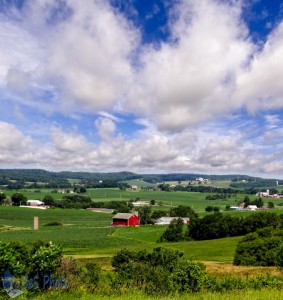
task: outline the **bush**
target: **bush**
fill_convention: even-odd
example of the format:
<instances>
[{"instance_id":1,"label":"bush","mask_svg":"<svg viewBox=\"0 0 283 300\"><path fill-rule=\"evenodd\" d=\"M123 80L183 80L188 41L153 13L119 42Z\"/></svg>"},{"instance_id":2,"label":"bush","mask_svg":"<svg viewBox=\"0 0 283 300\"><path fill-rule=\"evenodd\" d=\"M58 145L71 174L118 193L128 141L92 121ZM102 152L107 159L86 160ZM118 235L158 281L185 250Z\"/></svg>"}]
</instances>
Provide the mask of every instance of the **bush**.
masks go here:
<instances>
[{"instance_id":1,"label":"bush","mask_svg":"<svg viewBox=\"0 0 283 300\"><path fill-rule=\"evenodd\" d=\"M30 251L29 250L27 246L23 243L19 241L15 241L7 242L0 241L0 278L4 273L4 272L8 270L16 276L16 277L24 274L26 271L27 264L26 263L29 258Z\"/></svg>"},{"instance_id":2,"label":"bush","mask_svg":"<svg viewBox=\"0 0 283 300\"><path fill-rule=\"evenodd\" d=\"M173 291L172 273L182 260L180 258L184 255L178 251L159 247L154 249L151 254L144 250L136 252L125 249L118 252L112 259L112 265L117 275L117 279L120 285L120 286L138 288L149 294L159 294L163 295L168 294Z\"/></svg>"},{"instance_id":3,"label":"bush","mask_svg":"<svg viewBox=\"0 0 283 300\"><path fill-rule=\"evenodd\" d=\"M53 222L50 222L42 225L45 226L62 226L64 225L60 222L56 221L51 221Z\"/></svg>"},{"instance_id":4,"label":"bush","mask_svg":"<svg viewBox=\"0 0 283 300\"><path fill-rule=\"evenodd\" d=\"M178 292L195 292L200 291L203 286L205 282L206 276L206 269L203 263L196 263L191 261L187 261L180 264L173 270L172 277L174 285Z\"/></svg>"},{"instance_id":5,"label":"bush","mask_svg":"<svg viewBox=\"0 0 283 300\"><path fill-rule=\"evenodd\" d=\"M179 219L173 219L170 223L169 225L160 238L160 241L164 241L173 242L181 241L185 239L183 232L184 222L182 218L177 218Z\"/></svg>"},{"instance_id":6,"label":"bush","mask_svg":"<svg viewBox=\"0 0 283 300\"><path fill-rule=\"evenodd\" d=\"M92 290L96 288L98 284L100 278L101 272L101 268L96 264L92 262L87 262L89 263L86 263L85 269L83 272L83 277L84 281L88 288Z\"/></svg>"},{"instance_id":7,"label":"bush","mask_svg":"<svg viewBox=\"0 0 283 300\"><path fill-rule=\"evenodd\" d=\"M265 228L253 233L246 235L243 239L239 241L235 254L234 259L234 265L245 265L268 266L274 266L278 265L281 260L281 252L283 240L282 237L282 231L271 229L273 228Z\"/></svg>"}]
</instances>

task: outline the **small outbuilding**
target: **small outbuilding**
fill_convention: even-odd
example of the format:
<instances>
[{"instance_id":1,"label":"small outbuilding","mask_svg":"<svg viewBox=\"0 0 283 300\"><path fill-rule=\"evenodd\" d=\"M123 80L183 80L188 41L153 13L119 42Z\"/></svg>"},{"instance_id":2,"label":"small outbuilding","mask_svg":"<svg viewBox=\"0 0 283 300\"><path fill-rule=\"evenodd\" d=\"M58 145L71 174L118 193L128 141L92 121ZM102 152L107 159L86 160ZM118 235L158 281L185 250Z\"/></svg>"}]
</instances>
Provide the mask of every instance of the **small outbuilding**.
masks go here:
<instances>
[{"instance_id":1,"label":"small outbuilding","mask_svg":"<svg viewBox=\"0 0 283 300\"><path fill-rule=\"evenodd\" d=\"M28 206L44 206L44 202L39 200L28 200L27 203Z\"/></svg>"},{"instance_id":2,"label":"small outbuilding","mask_svg":"<svg viewBox=\"0 0 283 300\"><path fill-rule=\"evenodd\" d=\"M246 208L246 210L254 211L257 210L257 206L255 205L248 205Z\"/></svg>"},{"instance_id":3,"label":"small outbuilding","mask_svg":"<svg viewBox=\"0 0 283 300\"><path fill-rule=\"evenodd\" d=\"M140 220L138 216L138 213L118 213L112 217L112 226L139 226L140 224Z\"/></svg>"},{"instance_id":4,"label":"small outbuilding","mask_svg":"<svg viewBox=\"0 0 283 300\"><path fill-rule=\"evenodd\" d=\"M158 219L157 219L155 223L157 225L168 225L170 224L172 220L177 219L179 218L177 217L162 217ZM190 224L190 218L180 218L183 220L184 224Z\"/></svg>"}]
</instances>

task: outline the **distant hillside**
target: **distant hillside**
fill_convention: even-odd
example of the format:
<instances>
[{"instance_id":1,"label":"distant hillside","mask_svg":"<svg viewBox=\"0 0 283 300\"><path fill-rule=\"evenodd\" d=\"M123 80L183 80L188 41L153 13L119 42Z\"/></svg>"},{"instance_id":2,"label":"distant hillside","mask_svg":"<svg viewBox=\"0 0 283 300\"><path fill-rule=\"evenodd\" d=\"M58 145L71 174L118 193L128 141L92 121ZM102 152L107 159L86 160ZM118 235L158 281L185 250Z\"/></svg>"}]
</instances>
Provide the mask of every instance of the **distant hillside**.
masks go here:
<instances>
[{"instance_id":1,"label":"distant hillside","mask_svg":"<svg viewBox=\"0 0 283 300\"><path fill-rule=\"evenodd\" d=\"M36 183L43 183L48 187L58 188L61 187L69 187L70 183L69 179L92 183L101 181L120 182L124 181L137 180L138 184L140 179L148 183L154 184L169 181L191 181L201 177L202 178L214 181L221 181L228 180L232 182L230 187L239 188L252 188L264 186L273 186L277 184L282 185L283 182L275 179L265 179L243 175L212 175L189 173L185 174L183 173L161 174L138 174L126 171L120 172L103 173L91 172L74 172L68 171L56 172L52 172L40 169L0 169L0 185L13 185L20 184L22 185L27 182L34 183L34 187L36 187Z\"/></svg>"},{"instance_id":2,"label":"distant hillside","mask_svg":"<svg viewBox=\"0 0 283 300\"><path fill-rule=\"evenodd\" d=\"M143 180L139 179L140 180L133 179L135 180L130 180L124 181L128 184L132 186L137 186L139 188L143 187L147 187L152 188L156 186L156 184L147 182Z\"/></svg>"}]
</instances>

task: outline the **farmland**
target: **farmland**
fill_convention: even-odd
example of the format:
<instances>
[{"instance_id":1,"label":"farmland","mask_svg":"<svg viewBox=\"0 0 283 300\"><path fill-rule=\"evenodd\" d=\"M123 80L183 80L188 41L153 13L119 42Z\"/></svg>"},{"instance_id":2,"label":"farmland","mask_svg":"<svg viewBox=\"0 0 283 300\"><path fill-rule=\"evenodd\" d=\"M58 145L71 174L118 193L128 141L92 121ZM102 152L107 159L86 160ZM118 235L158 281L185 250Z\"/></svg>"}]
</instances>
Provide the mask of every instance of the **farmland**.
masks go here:
<instances>
[{"instance_id":1,"label":"farmland","mask_svg":"<svg viewBox=\"0 0 283 300\"><path fill-rule=\"evenodd\" d=\"M136 251L141 250L149 251L160 246L183 252L186 259L204 262L209 273L224 276L231 273L241 277L249 276L250 277L269 274L278 275L278 271L273 267L237 267L232 265L236 247L241 237L224 238L206 241L184 241L172 243L165 242L161 244L157 242L167 226L148 225L139 227L117 228L111 228L112 214L94 212L89 210L52 208L44 210L24 208L11 206L0 206L0 240L6 241L15 240L22 241L30 245L36 240L52 241L56 244L62 245L65 257L73 256L82 264L87 261L96 262L104 271L111 270L111 259L120 249L125 248ZM90 197L93 202L128 201L137 199L150 201L154 199L157 204L153 209L159 209L168 210L172 207L180 205L189 205L201 216L206 216L205 207L211 205L220 207L224 210L227 205L234 205L244 198L244 194L231 195L231 197L224 200L206 200L207 193L185 192L143 191L144 190L132 191L128 190L124 191L113 188L109 189L88 189L86 195ZM65 195L45 189L37 190L28 189L20 191L30 199L42 199L46 195L51 195L56 199L60 199ZM66 295L66 299L100 299L103 295L95 295L95 298L86 291L69 291ZM239 298L236 293L227 293L227 297L235 299L260 299L256 291L243 290ZM190 299L223 299L225 294L210 293L200 294L190 295ZM152 299L148 296L144 296L137 291L132 295L110 295L114 299ZM38 295L33 299L64 299L65 294L54 291L47 295ZM224 213L240 216L246 216L250 214L255 214L259 212L235 211L225 211ZM39 230L33 230L33 216L39 216ZM279 299L282 295L281 291L271 291L275 299ZM282 213L279 205L272 212ZM7 191L6 195L10 196L16 191ZM58 226L45 226L53 222ZM249 195L250 199L255 199L255 195ZM279 203L280 199L274 199L274 203ZM171 299L179 299L177 296ZM26 299L23 295L22 299ZM186 299L185 295L182 299Z\"/></svg>"},{"instance_id":2,"label":"farmland","mask_svg":"<svg viewBox=\"0 0 283 300\"><path fill-rule=\"evenodd\" d=\"M25 208L11 207L0 207L0 240L20 240L26 242L31 243L39 239L50 240L63 246L65 254L80 255L91 255L95 257L111 256L119 249L125 247L133 249L149 249L158 246L156 242L167 226L144 226L132 228L118 228L114 229L110 227L112 215L80 210L63 210L59 209L45 210L37 210ZM198 260L204 260L226 262L232 262L234 251L237 244L238 238L233 238L229 239L222 239L218 241L180 242L172 244L166 242L162 245L183 251L188 258ZM38 231L32 230L33 222L33 216L39 216L40 227ZM54 221L60 221L64 226L44 226L42 225ZM218 244L218 247L210 247L214 244Z\"/></svg>"},{"instance_id":3,"label":"farmland","mask_svg":"<svg viewBox=\"0 0 283 300\"><path fill-rule=\"evenodd\" d=\"M102 189L88 189L84 195L91 197L93 202L125 201L135 200L137 198L148 201L153 200L161 206L171 206L186 205L190 206L197 211L204 211L204 208L208 205L218 206L223 210L227 204L231 205L235 205L244 198L243 194L232 195L231 197L224 200L205 200L205 197L210 193L188 192L175 192L153 191L145 191L141 190L133 191L128 190L124 191L114 188L104 188ZM61 199L65 194L51 192L53 190L44 189L38 190L26 189L19 192L23 193L29 199L41 200L47 195L51 195L55 199ZM16 191L5 191L7 196L11 196ZM255 197L254 195L250 195L252 201Z\"/></svg>"}]
</instances>

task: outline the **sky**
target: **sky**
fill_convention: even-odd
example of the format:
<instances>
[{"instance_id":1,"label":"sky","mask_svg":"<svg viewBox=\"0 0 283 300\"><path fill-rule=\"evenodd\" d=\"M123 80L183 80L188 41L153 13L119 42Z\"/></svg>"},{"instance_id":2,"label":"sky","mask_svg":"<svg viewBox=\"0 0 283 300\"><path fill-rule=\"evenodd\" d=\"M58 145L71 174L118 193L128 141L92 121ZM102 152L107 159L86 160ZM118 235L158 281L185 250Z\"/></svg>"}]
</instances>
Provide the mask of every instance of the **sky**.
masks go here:
<instances>
[{"instance_id":1,"label":"sky","mask_svg":"<svg viewBox=\"0 0 283 300\"><path fill-rule=\"evenodd\" d=\"M268 178L283 178L283 0L82 0L0 0L0 168L40 168L52 171L68 170L97 172L128 171L139 173L190 173L213 174L243 174Z\"/></svg>"}]
</instances>

